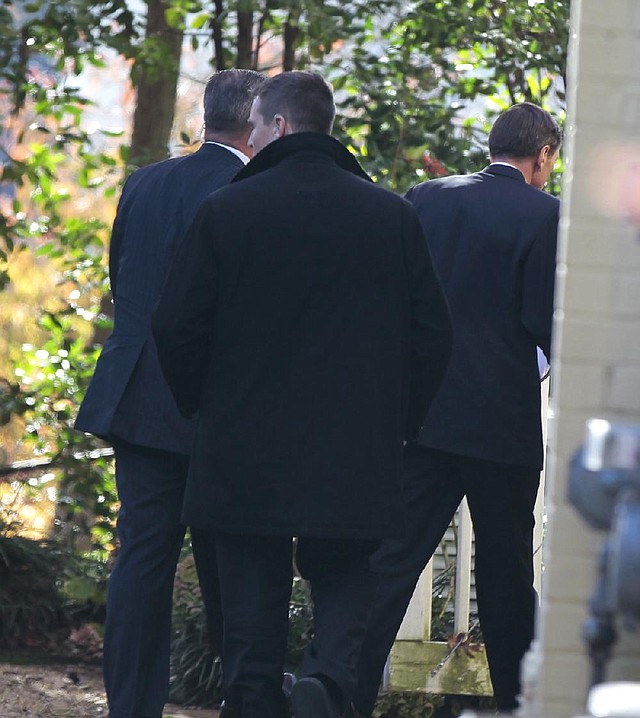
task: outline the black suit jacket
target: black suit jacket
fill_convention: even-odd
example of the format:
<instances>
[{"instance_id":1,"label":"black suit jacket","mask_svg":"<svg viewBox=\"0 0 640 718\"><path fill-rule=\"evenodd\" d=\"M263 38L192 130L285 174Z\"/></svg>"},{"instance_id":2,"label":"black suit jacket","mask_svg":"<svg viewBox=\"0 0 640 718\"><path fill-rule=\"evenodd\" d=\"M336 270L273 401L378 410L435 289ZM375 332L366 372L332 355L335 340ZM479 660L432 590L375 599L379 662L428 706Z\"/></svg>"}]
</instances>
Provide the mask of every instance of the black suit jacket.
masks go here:
<instances>
[{"instance_id":1,"label":"black suit jacket","mask_svg":"<svg viewBox=\"0 0 640 718\"><path fill-rule=\"evenodd\" d=\"M538 468L542 468L543 452L540 413L540 389L536 353L536 344L549 356L551 337L559 200L527 184L518 169L494 163L481 172L429 181L412 188L407 195L419 214L451 311L454 333L453 352L445 378L431 406L419 439L422 445L467 456Z\"/></svg>"},{"instance_id":2,"label":"black suit jacket","mask_svg":"<svg viewBox=\"0 0 640 718\"><path fill-rule=\"evenodd\" d=\"M197 152L183 157L170 159L137 170L125 183L113 227L111 240L109 268L114 307L114 329L105 344L74 427L111 440L117 437L138 445L185 453L190 453L194 423L180 415L159 367L156 349L151 333L150 317L167 275L172 258L185 232L206 196L229 182L243 165L241 159L225 148L205 143Z\"/></svg>"},{"instance_id":3,"label":"black suit jacket","mask_svg":"<svg viewBox=\"0 0 640 718\"><path fill-rule=\"evenodd\" d=\"M418 432L427 404L441 378L449 354L450 328L448 311L417 216L407 201L373 185L354 159L336 140L322 134L302 133L280 138L261 151L230 185L208 198L181 246L152 322L161 363L180 408L186 413L200 412L185 501L184 519L188 524L238 534L331 537L380 537L403 532L400 478L402 440Z\"/></svg>"}]
</instances>

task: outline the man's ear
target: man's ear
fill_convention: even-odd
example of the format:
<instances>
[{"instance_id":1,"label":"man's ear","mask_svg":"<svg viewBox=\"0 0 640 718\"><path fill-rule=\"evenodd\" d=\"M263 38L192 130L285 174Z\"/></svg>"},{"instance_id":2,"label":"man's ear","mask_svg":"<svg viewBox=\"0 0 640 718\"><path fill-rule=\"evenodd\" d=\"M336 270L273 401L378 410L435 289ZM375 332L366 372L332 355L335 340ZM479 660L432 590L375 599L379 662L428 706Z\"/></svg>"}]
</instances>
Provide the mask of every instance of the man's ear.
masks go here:
<instances>
[{"instance_id":1,"label":"man's ear","mask_svg":"<svg viewBox=\"0 0 640 718\"><path fill-rule=\"evenodd\" d=\"M276 114L274 117L274 133L276 136L276 138L280 138L291 132L290 128L284 116L280 114Z\"/></svg>"},{"instance_id":2,"label":"man's ear","mask_svg":"<svg viewBox=\"0 0 640 718\"><path fill-rule=\"evenodd\" d=\"M535 167L537 169L543 168L542 167L549 158L551 153L551 149L550 145L544 145L539 151L536 158Z\"/></svg>"}]
</instances>

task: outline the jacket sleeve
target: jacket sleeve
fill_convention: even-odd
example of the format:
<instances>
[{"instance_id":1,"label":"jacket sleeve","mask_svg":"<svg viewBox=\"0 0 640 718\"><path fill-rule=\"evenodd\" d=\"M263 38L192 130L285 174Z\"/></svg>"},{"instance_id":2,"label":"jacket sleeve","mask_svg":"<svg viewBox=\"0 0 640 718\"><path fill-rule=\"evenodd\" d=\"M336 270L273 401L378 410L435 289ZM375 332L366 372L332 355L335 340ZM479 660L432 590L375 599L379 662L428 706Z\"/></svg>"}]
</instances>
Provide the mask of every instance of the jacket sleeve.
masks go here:
<instances>
[{"instance_id":1,"label":"jacket sleeve","mask_svg":"<svg viewBox=\"0 0 640 718\"><path fill-rule=\"evenodd\" d=\"M153 313L151 323L161 368L181 415L191 418L197 411L200 404L200 397L211 355L217 298L215 261L212 229L214 211L206 201L199 211L175 254L163 291Z\"/></svg>"},{"instance_id":2,"label":"jacket sleeve","mask_svg":"<svg viewBox=\"0 0 640 718\"><path fill-rule=\"evenodd\" d=\"M405 439L412 440L417 437L430 404L444 377L451 353L452 339L452 329L449 308L441 284L434 267L426 238L414 208L407 204L405 227L405 262L409 284L411 309L410 391L406 424Z\"/></svg>"},{"instance_id":3,"label":"jacket sleeve","mask_svg":"<svg viewBox=\"0 0 640 718\"><path fill-rule=\"evenodd\" d=\"M553 315L559 203L555 210L544 225L532 245L524 262L523 277L521 320L549 361Z\"/></svg>"}]
</instances>

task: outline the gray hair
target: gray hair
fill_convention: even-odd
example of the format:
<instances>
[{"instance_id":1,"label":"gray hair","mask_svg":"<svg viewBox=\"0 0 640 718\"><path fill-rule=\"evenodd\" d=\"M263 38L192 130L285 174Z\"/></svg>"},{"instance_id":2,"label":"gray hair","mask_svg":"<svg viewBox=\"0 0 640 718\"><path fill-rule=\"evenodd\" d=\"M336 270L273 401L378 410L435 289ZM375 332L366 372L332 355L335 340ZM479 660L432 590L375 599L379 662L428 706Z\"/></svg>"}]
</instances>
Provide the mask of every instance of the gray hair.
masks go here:
<instances>
[{"instance_id":1,"label":"gray hair","mask_svg":"<svg viewBox=\"0 0 640 718\"><path fill-rule=\"evenodd\" d=\"M226 133L233 134L245 131L248 127L248 118L254 96L266 79L261 73L251 70L231 69L218 72L209 78L205 88L203 101L204 107L204 122L207 133Z\"/></svg>"}]
</instances>

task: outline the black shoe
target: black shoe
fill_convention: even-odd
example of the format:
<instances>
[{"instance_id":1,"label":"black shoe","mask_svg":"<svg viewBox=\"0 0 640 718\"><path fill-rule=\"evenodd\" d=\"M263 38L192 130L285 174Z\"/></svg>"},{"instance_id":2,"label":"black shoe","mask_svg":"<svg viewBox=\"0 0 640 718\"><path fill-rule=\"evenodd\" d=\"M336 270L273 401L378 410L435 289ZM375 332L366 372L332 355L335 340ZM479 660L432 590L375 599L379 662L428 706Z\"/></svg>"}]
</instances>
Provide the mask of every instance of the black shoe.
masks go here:
<instances>
[{"instance_id":1,"label":"black shoe","mask_svg":"<svg viewBox=\"0 0 640 718\"><path fill-rule=\"evenodd\" d=\"M291 694L292 707L295 718L341 718L341 712L332 699L328 690L320 679L312 677L300 678L294 685Z\"/></svg>"}]
</instances>

